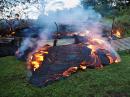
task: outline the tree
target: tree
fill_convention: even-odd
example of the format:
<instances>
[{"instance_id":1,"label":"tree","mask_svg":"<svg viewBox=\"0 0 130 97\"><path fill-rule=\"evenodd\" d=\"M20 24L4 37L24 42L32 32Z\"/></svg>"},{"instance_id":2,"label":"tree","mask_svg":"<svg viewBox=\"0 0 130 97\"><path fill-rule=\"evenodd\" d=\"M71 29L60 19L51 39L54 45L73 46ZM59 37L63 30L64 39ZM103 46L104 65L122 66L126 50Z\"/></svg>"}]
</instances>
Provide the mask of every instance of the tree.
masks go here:
<instances>
[{"instance_id":1,"label":"tree","mask_svg":"<svg viewBox=\"0 0 130 97\"><path fill-rule=\"evenodd\" d=\"M1 30L5 27L2 28L1 26L0 31L1 33L0 34L5 35L5 34L7 35L11 35L15 34L15 32L27 27L28 27L29 14L27 13L31 12L35 12L33 10L29 10L30 6L32 6L39 10L40 6L40 1L36 0L0 0L0 23L4 23L4 27L5 26L7 31L5 31ZM22 19L23 18L25 19Z\"/></svg>"},{"instance_id":2,"label":"tree","mask_svg":"<svg viewBox=\"0 0 130 97\"><path fill-rule=\"evenodd\" d=\"M103 15L105 15L105 14L108 15L108 13L115 14L116 14L115 11L116 9L117 12L124 11L126 8L127 10L130 5L130 1L126 0L83 0L82 3L85 8L89 6L93 6L94 9L98 11ZM106 13L107 10L107 14Z\"/></svg>"},{"instance_id":3,"label":"tree","mask_svg":"<svg viewBox=\"0 0 130 97\"><path fill-rule=\"evenodd\" d=\"M39 9L40 5L39 6L40 2L39 0L1 0L0 3L0 15L1 17L0 18L5 18L3 19L8 18L7 15L11 17L9 18L14 18L16 14L19 14L19 17L23 17L27 18L28 17L28 13L29 13L28 9L32 6L38 9ZM31 10L32 12L34 11L32 10Z\"/></svg>"}]
</instances>

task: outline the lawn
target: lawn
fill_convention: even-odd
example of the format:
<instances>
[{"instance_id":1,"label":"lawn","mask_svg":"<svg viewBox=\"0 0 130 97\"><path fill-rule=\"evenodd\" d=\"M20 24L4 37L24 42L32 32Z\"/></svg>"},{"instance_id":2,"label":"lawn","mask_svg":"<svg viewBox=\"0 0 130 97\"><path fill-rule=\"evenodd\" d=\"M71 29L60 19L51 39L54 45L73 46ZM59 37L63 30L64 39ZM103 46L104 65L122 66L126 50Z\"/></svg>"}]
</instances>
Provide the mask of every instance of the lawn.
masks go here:
<instances>
[{"instance_id":1,"label":"lawn","mask_svg":"<svg viewBox=\"0 0 130 97\"><path fill-rule=\"evenodd\" d=\"M82 72L83 71L80 71L72 75L66 79L61 80L54 83L46 87L40 88L33 86L26 81L26 64L23 62L19 61L14 57L8 57L0 58L0 97L130 97L130 54L127 54L121 53L122 62L120 63L107 66L102 69L97 69L99 70L93 69L88 69Z\"/></svg>"}]
</instances>

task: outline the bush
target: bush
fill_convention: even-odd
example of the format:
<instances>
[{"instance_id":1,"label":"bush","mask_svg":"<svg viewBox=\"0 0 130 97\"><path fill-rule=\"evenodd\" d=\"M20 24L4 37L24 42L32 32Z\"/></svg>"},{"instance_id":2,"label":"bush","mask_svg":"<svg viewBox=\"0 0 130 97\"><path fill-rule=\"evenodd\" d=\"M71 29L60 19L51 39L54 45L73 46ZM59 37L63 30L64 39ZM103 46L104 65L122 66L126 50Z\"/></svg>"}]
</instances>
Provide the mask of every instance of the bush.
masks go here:
<instances>
[{"instance_id":1,"label":"bush","mask_svg":"<svg viewBox=\"0 0 130 97\"><path fill-rule=\"evenodd\" d=\"M117 17L116 20L117 21L119 22L119 20L122 24L126 25L130 25L130 15L124 15Z\"/></svg>"}]
</instances>

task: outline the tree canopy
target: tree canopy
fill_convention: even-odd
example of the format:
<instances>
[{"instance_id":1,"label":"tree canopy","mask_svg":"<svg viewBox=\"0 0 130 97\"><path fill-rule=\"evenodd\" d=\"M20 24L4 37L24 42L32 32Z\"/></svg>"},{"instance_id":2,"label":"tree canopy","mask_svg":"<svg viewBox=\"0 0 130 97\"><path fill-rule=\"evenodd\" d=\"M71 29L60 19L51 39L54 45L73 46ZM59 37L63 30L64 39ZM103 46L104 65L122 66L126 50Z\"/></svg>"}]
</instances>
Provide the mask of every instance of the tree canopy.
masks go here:
<instances>
[{"instance_id":1,"label":"tree canopy","mask_svg":"<svg viewBox=\"0 0 130 97\"><path fill-rule=\"evenodd\" d=\"M93 6L94 9L98 11L103 15L104 15L108 14L106 15L110 14L113 15L114 13L114 15L122 11L124 12L124 10L129 8L130 4L130 2L127 0L83 0L82 3L86 9L88 6Z\"/></svg>"}]
</instances>

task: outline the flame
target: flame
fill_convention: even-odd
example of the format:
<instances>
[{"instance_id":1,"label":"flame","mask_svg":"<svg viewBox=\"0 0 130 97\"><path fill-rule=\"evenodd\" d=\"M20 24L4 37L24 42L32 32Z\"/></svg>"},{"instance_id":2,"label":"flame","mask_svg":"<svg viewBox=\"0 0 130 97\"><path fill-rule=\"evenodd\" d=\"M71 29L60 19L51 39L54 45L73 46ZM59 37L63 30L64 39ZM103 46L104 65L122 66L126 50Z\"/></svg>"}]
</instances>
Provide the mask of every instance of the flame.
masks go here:
<instances>
[{"instance_id":1,"label":"flame","mask_svg":"<svg viewBox=\"0 0 130 97\"><path fill-rule=\"evenodd\" d=\"M64 71L62 75L64 76L68 76L72 73L76 72L78 68L79 68L83 70L87 69L90 65L91 68L91 66L95 68L102 68L103 66L103 64L99 56L99 53L102 52L104 53L102 54L105 54L107 58L108 59L110 64L115 63L116 63L120 62L120 58L116 55L114 53L113 54L111 50L107 50L109 49L104 39L103 41L102 39L97 37L98 38L88 38L90 39L86 42L88 43L85 43L86 46L91 49L90 60L91 61L85 62L87 61L82 61L79 65L79 67L71 67L69 68L65 71ZM35 70L34 71L38 69L44 61L47 54L49 53L48 50L51 46L47 45L43 47L41 47L34 52L35 53L30 54L29 58L28 59L28 63L29 69L33 70L31 69Z\"/></svg>"},{"instance_id":2,"label":"flame","mask_svg":"<svg viewBox=\"0 0 130 97\"><path fill-rule=\"evenodd\" d=\"M39 48L36 52L29 55L27 65L28 63L28 68L31 69L31 67L34 71L39 68L43 61L44 61L45 57L48 53L48 50L49 46L45 47L47 46Z\"/></svg>"},{"instance_id":3,"label":"flame","mask_svg":"<svg viewBox=\"0 0 130 97\"><path fill-rule=\"evenodd\" d=\"M96 50L96 49L94 45L88 45L87 47L91 49L92 50L91 53L92 55Z\"/></svg>"},{"instance_id":4,"label":"flame","mask_svg":"<svg viewBox=\"0 0 130 97\"><path fill-rule=\"evenodd\" d=\"M35 54L34 55L38 62L39 61L43 61L44 60L44 56L43 58L42 54L37 53Z\"/></svg>"},{"instance_id":5,"label":"flame","mask_svg":"<svg viewBox=\"0 0 130 97\"><path fill-rule=\"evenodd\" d=\"M117 63L121 62L121 60L119 56L115 61L115 63Z\"/></svg>"},{"instance_id":6,"label":"flame","mask_svg":"<svg viewBox=\"0 0 130 97\"><path fill-rule=\"evenodd\" d=\"M111 65L114 61L113 58L109 55L107 55L107 56L109 60Z\"/></svg>"},{"instance_id":7,"label":"flame","mask_svg":"<svg viewBox=\"0 0 130 97\"><path fill-rule=\"evenodd\" d=\"M104 51L106 55L109 60L109 62L110 64L115 63L121 62L120 61L120 57L117 55L113 55L109 49L109 45L107 45L105 41L99 38L93 38L89 40L89 43L87 47L91 49L91 57L93 57L94 58L93 63L94 65L96 63L98 59L100 60L97 54L97 50L100 49L102 49L103 53ZM99 65L100 67L100 64Z\"/></svg>"},{"instance_id":8,"label":"flame","mask_svg":"<svg viewBox=\"0 0 130 97\"><path fill-rule=\"evenodd\" d=\"M115 63L119 63L121 61L115 60Z\"/></svg>"},{"instance_id":9,"label":"flame","mask_svg":"<svg viewBox=\"0 0 130 97\"><path fill-rule=\"evenodd\" d=\"M92 39L92 41L98 43L99 44L103 44L105 42L102 40L97 38L93 38L95 39Z\"/></svg>"},{"instance_id":10,"label":"flame","mask_svg":"<svg viewBox=\"0 0 130 97\"><path fill-rule=\"evenodd\" d=\"M33 66L34 71L39 68L41 63L44 61L44 57L42 53L36 52L38 53L31 54L29 58L29 66L30 64L32 68Z\"/></svg>"},{"instance_id":11,"label":"flame","mask_svg":"<svg viewBox=\"0 0 130 97\"><path fill-rule=\"evenodd\" d=\"M11 34L13 35L17 32L13 32Z\"/></svg>"},{"instance_id":12,"label":"flame","mask_svg":"<svg viewBox=\"0 0 130 97\"><path fill-rule=\"evenodd\" d=\"M115 34L116 37L121 38L121 33L118 29Z\"/></svg>"},{"instance_id":13,"label":"flame","mask_svg":"<svg viewBox=\"0 0 130 97\"><path fill-rule=\"evenodd\" d=\"M85 61L83 61L82 63L81 61L80 67L83 71L84 70L87 68L87 65Z\"/></svg>"},{"instance_id":14,"label":"flame","mask_svg":"<svg viewBox=\"0 0 130 97\"><path fill-rule=\"evenodd\" d=\"M34 71L39 68L40 64L38 61L32 61L31 64L33 65Z\"/></svg>"},{"instance_id":15,"label":"flame","mask_svg":"<svg viewBox=\"0 0 130 97\"><path fill-rule=\"evenodd\" d=\"M100 48L104 48L104 43L106 43L102 40L97 38L93 38L95 39L91 39L89 40L89 44L90 45L86 46L92 50L92 53L96 52L96 50Z\"/></svg>"}]
</instances>

